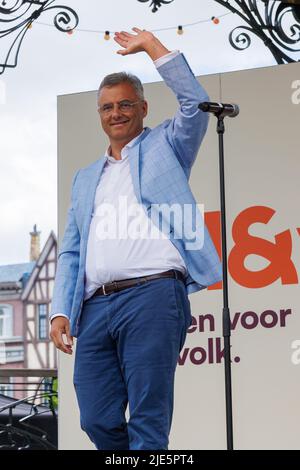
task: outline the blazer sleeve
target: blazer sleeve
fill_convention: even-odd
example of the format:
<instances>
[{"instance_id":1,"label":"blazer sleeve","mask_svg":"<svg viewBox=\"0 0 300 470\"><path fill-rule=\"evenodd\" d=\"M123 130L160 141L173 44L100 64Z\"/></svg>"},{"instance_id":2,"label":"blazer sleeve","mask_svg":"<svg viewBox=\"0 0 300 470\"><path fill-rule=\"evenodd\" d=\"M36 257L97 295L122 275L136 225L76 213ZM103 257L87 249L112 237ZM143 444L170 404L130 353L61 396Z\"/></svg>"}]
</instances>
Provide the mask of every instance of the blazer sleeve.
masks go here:
<instances>
[{"instance_id":1,"label":"blazer sleeve","mask_svg":"<svg viewBox=\"0 0 300 470\"><path fill-rule=\"evenodd\" d=\"M72 182L71 203L68 210L67 219L65 230L58 256L53 295L51 303L51 310L49 316L51 321L52 316L58 313L64 313L69 319L70 317L73 299L78 273L79 266L80 246L80 235L74 214L73 203L73 196L76 179L80 170L78 170L75 175Z\"/></svg>"},{"instance_id":2,"label":"blazer sleeve","mask_svg":"<svg viewBox=\"0 0 300 470\"><path fill-rule=\"evenodd\" d=\"M186 168L191 168L197 155L198 151L207 129L209 117L207 112L206 114L198 108L199 103L205 101L209 101L208 95L196 78L183 54L179 54L175 58L160 66L157 69L167 86L170 87L176 96L180 106L175 116L169 122L166 129L168 140L174 151L181 165Z\"/></svg>"}]
</instances>

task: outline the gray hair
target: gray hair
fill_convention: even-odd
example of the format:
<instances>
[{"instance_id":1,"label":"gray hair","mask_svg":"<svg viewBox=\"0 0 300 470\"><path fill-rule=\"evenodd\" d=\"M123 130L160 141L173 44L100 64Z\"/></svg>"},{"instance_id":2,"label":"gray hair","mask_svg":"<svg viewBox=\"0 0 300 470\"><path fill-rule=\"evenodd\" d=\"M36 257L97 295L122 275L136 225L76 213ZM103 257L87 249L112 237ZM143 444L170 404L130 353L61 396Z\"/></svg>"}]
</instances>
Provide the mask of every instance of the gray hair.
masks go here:
<instances>
[{"instance_id":1,"label":"gray hair","mask_svg":"<svg viewBox=\"0 0 300 470\"><path fill-rule=\"evenodd\" d=\"M144 91L143 86L139 78L132 74L125 72L119 72L117 73L113 73L105 76L100 85L98 91L97 97L98 101L101 90L105 87L112 87L118 85L122 83L129 83L133 87L137 94L140 100L144 100Z\"/></svg>"}]
</instances>

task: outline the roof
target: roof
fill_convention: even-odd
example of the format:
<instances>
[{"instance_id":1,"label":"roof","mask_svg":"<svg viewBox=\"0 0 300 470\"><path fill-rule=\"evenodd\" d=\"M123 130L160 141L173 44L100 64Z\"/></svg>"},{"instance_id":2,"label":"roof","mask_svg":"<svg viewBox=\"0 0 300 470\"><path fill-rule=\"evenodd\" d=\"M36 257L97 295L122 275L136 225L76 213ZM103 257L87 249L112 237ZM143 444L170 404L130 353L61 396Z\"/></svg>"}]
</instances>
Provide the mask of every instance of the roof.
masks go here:
<instances>
[{"instance_id":1,"label":"roof","mask_svg":"<svg viewBox=\"0 0 300 470\"><path fill-rule=\"evenodd\" d=\"M0 283L8 283L8 282L12 283L20 281L24 275L25 274L30 275L34 268L36 262L34 261L32 262L25 263L6 265L0 266ZM28 277L30 276L25 276Z\"/></svg>"},{"instance_id":2,"label":"roof","mask_svg":"<svg viewBox=\"0 0 300 470\"><path fill-rule=\"evenodd\" d=\"M57 240L54 232L52 230L37 260L33 270L32 270L30 275L26 280L26 284L23 291L21 296L21 300L26 300L29 296L32 289L39 275L40 271L46 260L54 244L57 244Z\"/></svg>"}]
</instances>

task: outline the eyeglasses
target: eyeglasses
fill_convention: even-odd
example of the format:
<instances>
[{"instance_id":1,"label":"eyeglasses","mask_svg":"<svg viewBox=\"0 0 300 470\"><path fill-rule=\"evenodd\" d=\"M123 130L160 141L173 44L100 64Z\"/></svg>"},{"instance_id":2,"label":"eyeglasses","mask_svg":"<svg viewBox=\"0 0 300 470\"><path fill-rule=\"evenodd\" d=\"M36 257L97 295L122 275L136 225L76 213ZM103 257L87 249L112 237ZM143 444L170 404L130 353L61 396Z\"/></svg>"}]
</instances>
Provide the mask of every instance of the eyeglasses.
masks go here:
<instances>
[{"instance_id":1,"label":"eyeglasses","mask_svg":"<svg viewBox=\"0 0 300 470\"><path fill-rule=\"evenodd\" d=\"M116 103L118 107L118 110L122 112L130 112L136 104L137 104L143 100L139 100L135 102L131 102L127 100L124 100L117 103ZM114 104L112 103L107 103L102 106L98 107L98 112L103 115L108 115L113 112L114 108Z\"/></svg>"}]
</instances>

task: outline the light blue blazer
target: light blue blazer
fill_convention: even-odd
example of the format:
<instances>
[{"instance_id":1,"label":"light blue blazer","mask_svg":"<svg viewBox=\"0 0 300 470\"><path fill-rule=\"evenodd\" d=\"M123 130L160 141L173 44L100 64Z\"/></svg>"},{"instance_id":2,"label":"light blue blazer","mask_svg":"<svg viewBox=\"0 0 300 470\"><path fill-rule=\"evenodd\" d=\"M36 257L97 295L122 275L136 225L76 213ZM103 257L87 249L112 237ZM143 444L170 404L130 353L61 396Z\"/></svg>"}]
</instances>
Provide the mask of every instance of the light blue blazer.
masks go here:
<instances>
[{"instance_id":1,"label":"light blue blazer","mask_svg":"<svg viewBox=\"0 0 300 470\"><path fill-rule=\"evenodd\" d=\"M190 172L208 125L208 115L198 109L198 103L208 100L208 96L195 77L184 56L180 54L158 68L160 75L177 96L180 106L174 118L165 121L153 129L147 128L129 152L130 171L137 200L143 205L145 210L149 212L151 204L169 204L190 205L199 216L200 212L188 183ZM95 193L107 157L103 157L87 167L78 170L73 179L71 199L64 236L59 251L55 283L50 314L65 313L70 319L71 335L77 336L79 320L82 308L84 295L85 265L88 238ZM179 251L185 262L188 272L186 279L187 293L193 293L221 280L222 272L220 260L203 220L202 215L197 226L204 236L202 249L187 249L187 244L190 240L185 238L185 229L181 239L176 236L176 228L170 227L170 240ZM195 212L192 212L190 223L195 227Z\"/></svg>"}]
</instances>

